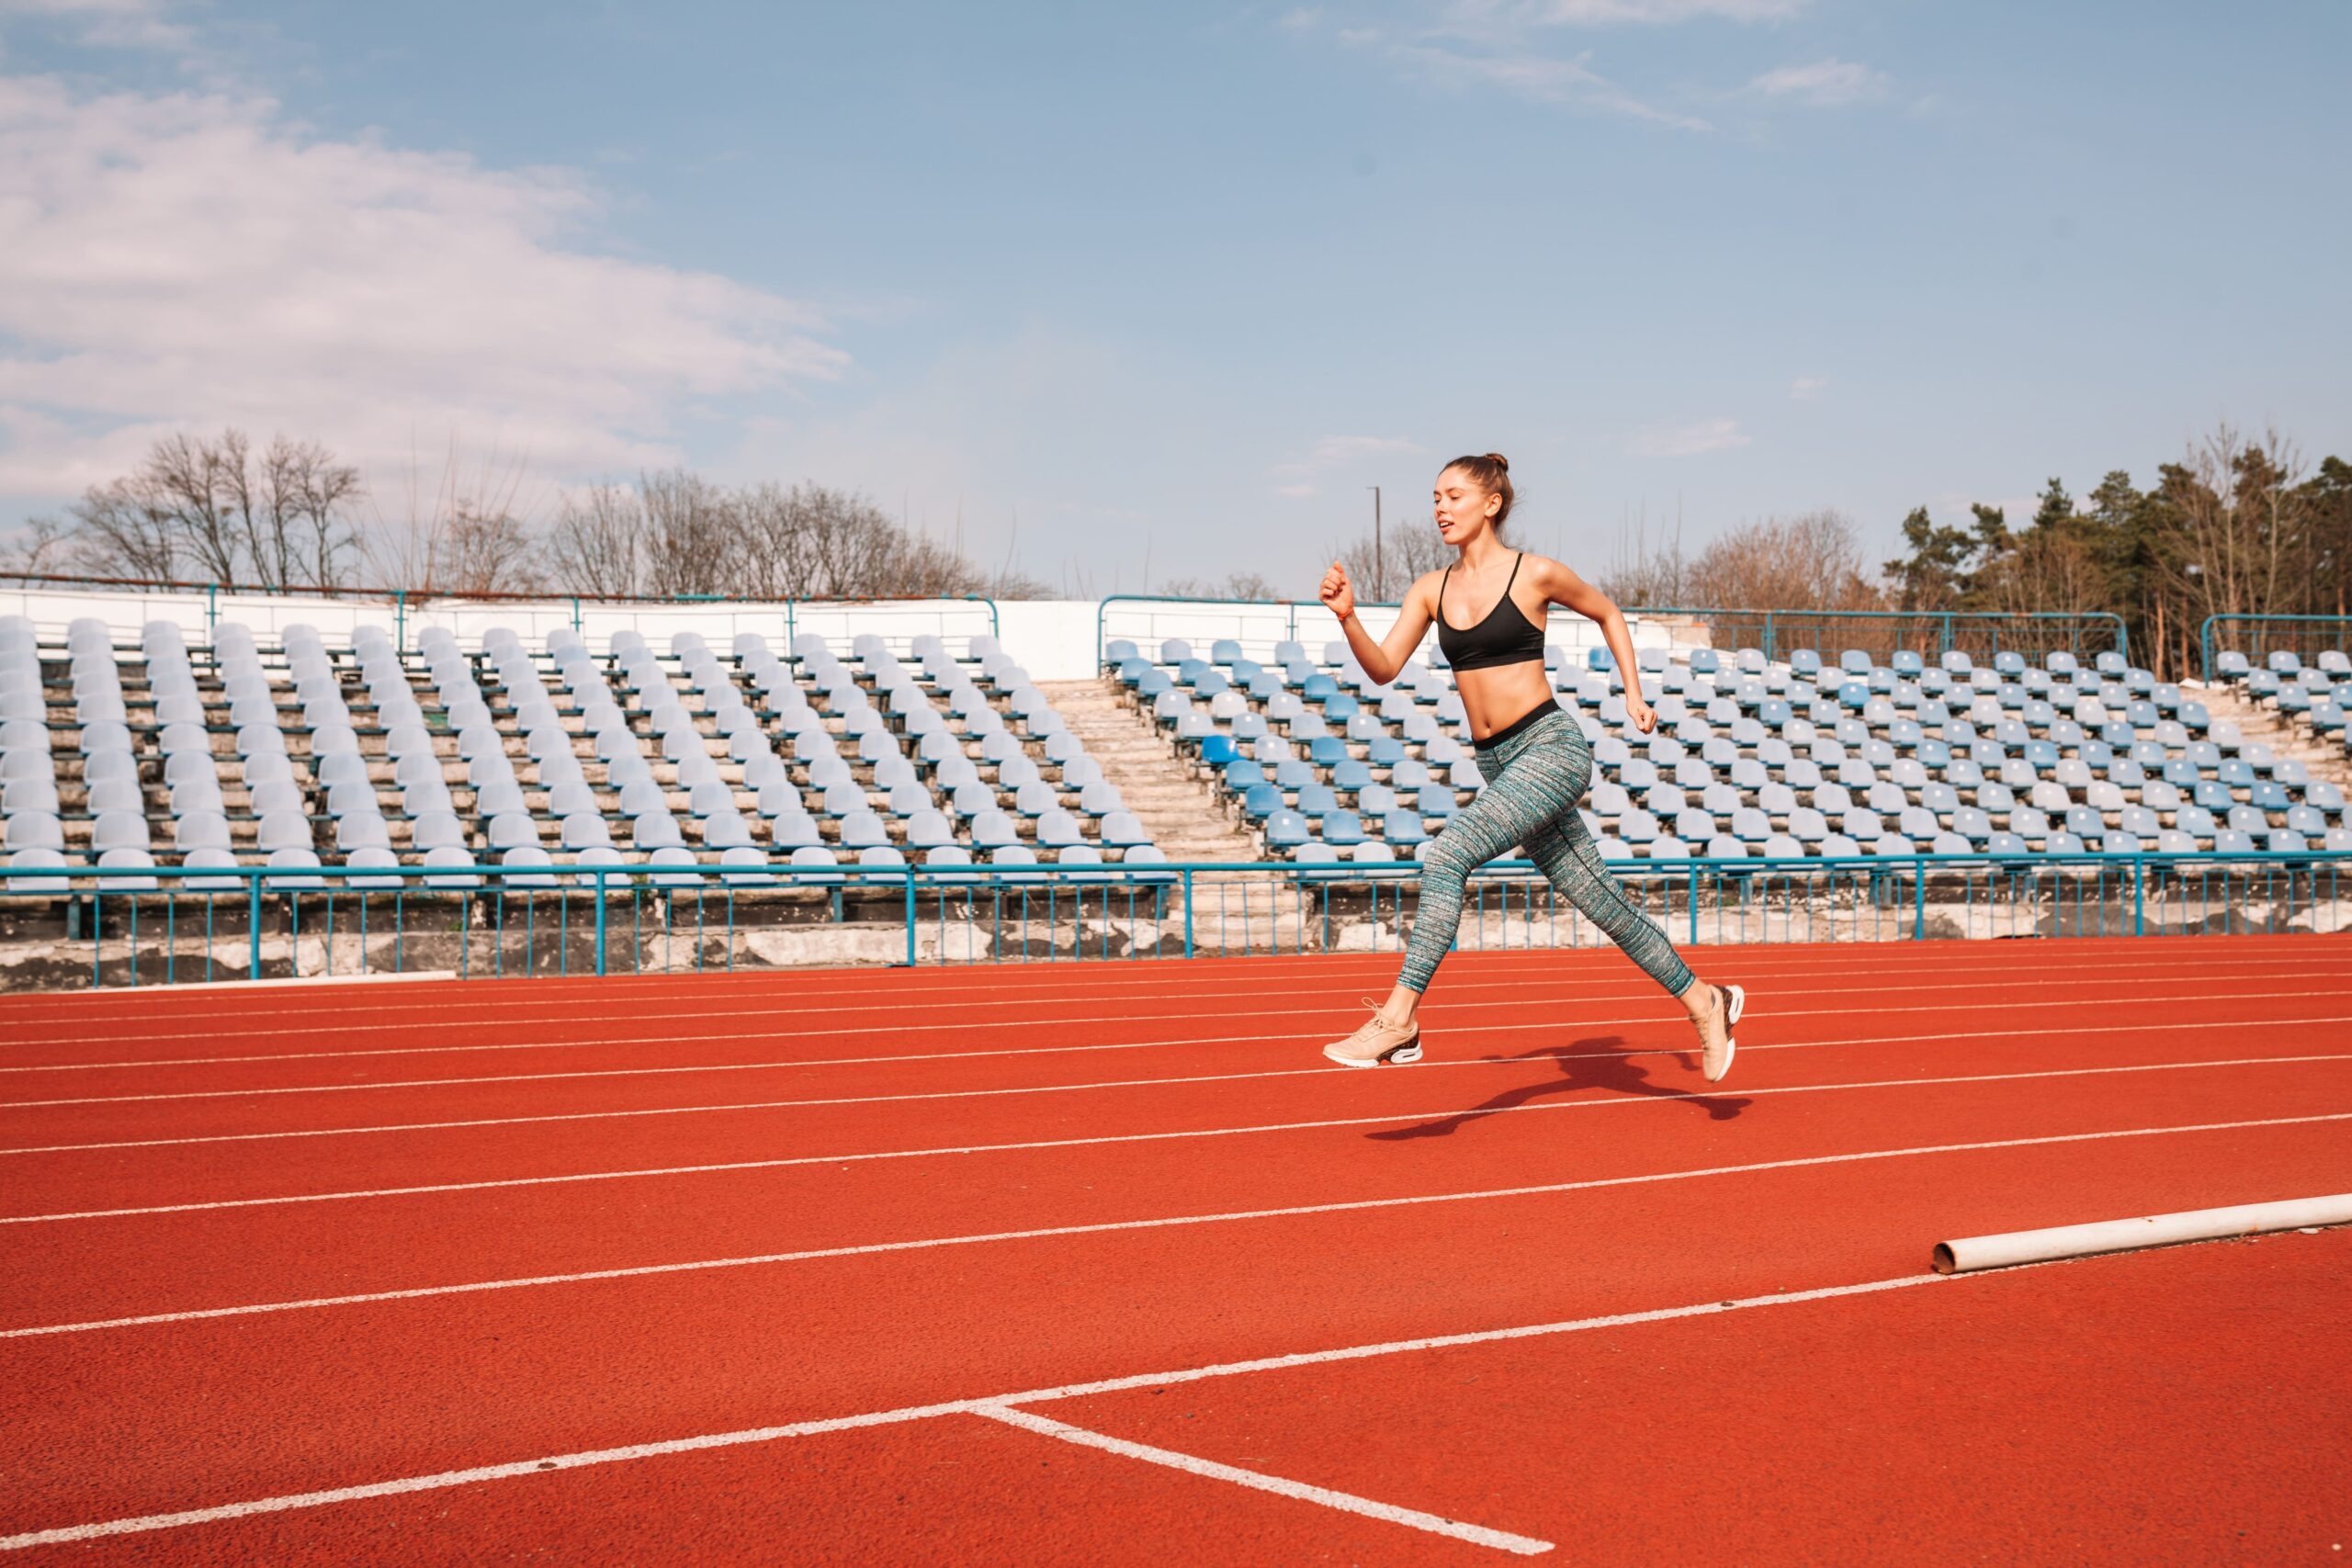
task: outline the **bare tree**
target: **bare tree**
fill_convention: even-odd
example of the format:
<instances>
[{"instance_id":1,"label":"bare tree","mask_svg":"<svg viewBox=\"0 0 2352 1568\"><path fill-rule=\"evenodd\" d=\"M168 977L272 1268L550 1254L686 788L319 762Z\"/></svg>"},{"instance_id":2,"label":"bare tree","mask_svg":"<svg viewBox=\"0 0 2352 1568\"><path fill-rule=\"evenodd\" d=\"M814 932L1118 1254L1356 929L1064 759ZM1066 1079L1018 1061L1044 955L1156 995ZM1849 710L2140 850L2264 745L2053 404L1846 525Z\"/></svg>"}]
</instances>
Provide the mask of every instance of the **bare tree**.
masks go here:
<instances>
[{"instance_id":1,"label":"bare tree","mask_svg":"<svg viewBox=\"0 0 2352 1568\"><path fill-rule=\"evenodd\" d=\"M36 576L56 572L73 566L65 528L55 518L38 516L28 519L22 532L0 550L0 573Z\"/></svg>"},{"instance_id":2,"label":"bare tree","mask_svg":"<svg viewBox=\"0 0 2352 1568\"><path fill-rule=\"evenodd\" d=\"M65 522L52 525L62 543L59 554L64 565L98 576L117 576L158 581L175 581L183 563L183 538L173 515L128 479L88 489L80 501L67 506Z\"/></svg>"},{"instance_id":3,"label":"bare tree","mask_svg":"<svg viewBox=\"0 0 2352 1568\"><path fill-rule=\"evenodd\" d=\"M2176 464L2164 467L2156 497L2165 525L2156 558L2163 589L2179 608L2178 625L2191 625L2211 615L2272 612L2289 602L2300 603L2309 567L2307 543L2312 533L2314 501L2301 484L2301 461L2295 448L2274 432L2255 444L2225 426Z\"/></svg>"},{"instance_id":4,"label":"bare tree","mask_svg":"<svg viewBox=\"0 0 2352 1568\"><path fill-rule=\"evenodd\" d=\"M1406 588L1423 573L1442 569L1457 558L1457 553L1444 543L1433 526L1406 525L1384 530L1377 544L1369 531L1354 541L1327 547L1328 555L1341 561L1365 603L1392 603L1401 598ZM1311 598L1315 585L1310 581L1297 597Z\"/></svg>"},{"instance_id":5,"label":"bare tree","mask_svg":"<svg viewBox=\"0 0 2352 1568\"><path fill-rule=\"evenodd\" d=\"M1608 566L1595 578L1596 586L1613 602L1623 607L1664 607L1689 604L1688 586L1691 568L1680 547L1679 528L1654 546L1649 542L1645 520L1620 534Z\"/></svg>"},{"instance_id":6,"label":"bare tree","mask_svg":"<svg viewBox=\"0 0 2352 1568\"><path fill-rule=\"evenodd\" d=\"M315 442L294 443L279 435L256 457L244 433L232 428L212 441L179 434L158 441L130 475L87 491L56 527L64 558L92 573L167 580L185 574L271 588L336 585L344 581L344 557L352 544L347 514L362 492L357 473Z\"/></svg>"},{"instance_id":7,"label":"bare tree","mask_svg":"<svg viewBox=\"0 0 2352 1568\"><path fill-rule=\"evenodd\" d=\"M486 594L531 592L541 586L531 520L538 502L525 497L530 470L524 454L506 455L492 446L477 458L469 458L461 441L453 434L437 473L429 481L414 450L396 492L403 501L397 511L378 505L357 545L375 582L424 592L450 592ZM317 494L321 482L314 479L298 491L307 499Z\"/></svg>"},{"instance_id":8,"label":"bare tree","mask_svg":"<svg viewBox=\"0 0 2352 1568\"><path fill-rule=\"evenodd\" d=\"M1782 610L1853 610L1877 607L1883 596L1864 571L1864 558L1852 520L1835 511L1822 510L1785 519L1768 519L1737 526L1713 540L1690 566L1687 588L1698 604L1732 608Z\"/></svg>"},{"instance_id":9,"label":"bare tree","mask_svg":"<svg viewBox=\"0 0 2352 1568\"><path fill-rule=\"evenodd\" d=\"M335 462L328 449L315 441L293 442L277 435L262 457L258 501L268 524L262 536L277 566L277 582L330 586L345 581L345 557L354 549L355 537L345 520L350 509L365 492L356 468Z\"/></svg>"},{"instance_id":10,"label":"bare tree","mask_svg":"<svg viewBox=\"0 0 2352 1568\"><path fill-rule=\"evenodd\" d=\"M663 595L721 595L743 591L739 576L746 551L734 498L729 492L681 468L640 475L639 495L643 525L643 548L647 591Z\"/></svg>"},{"instance_id":11,"label":"bare tree","mask_svg":"<svg viewBox=\"0 0 2352 1568\"><path fill-rule=\"evenodd\" d=\"M2108 571L2089 544L2073 534L2061 531L2040 531L2020 536L1977 584L1977 598L1987 610L2013 613L2080 613L2108 609L2110 597Z\"/></svg>"},{"instance_id":12,"label":"bare tree","mask_svg":"<svg viewBox=\"0 0 2352 1568\"><path fill-rule=\"evenodd\" d=\"M1222 579L1202 578L1176 578L1164 584L1160 592L1172 596L1257 603L1279 603L1285 597L1278 587L1260 573L1235 571Z\"/></svg>"},{"instance_id":13,"label":"bare tree","mask_svg":"<svg viewBox=\"0 0 2352 1568\"><path fill-rule=\"evenodd\" d=\"M557 583L570 592L622 598L639 593L643 574L645 518L636 492L625 486L604 480L565 498L548 541L548 552Z\"/></svg>"}]
</instances>

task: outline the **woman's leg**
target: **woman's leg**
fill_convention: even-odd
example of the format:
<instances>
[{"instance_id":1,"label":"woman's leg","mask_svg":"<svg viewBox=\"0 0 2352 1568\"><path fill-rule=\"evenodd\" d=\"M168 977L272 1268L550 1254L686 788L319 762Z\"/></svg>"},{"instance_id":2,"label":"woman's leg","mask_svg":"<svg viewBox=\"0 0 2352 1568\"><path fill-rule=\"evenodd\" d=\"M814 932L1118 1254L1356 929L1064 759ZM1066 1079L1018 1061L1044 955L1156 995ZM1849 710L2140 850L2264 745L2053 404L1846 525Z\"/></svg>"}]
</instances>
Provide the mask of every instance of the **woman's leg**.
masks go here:
<instances>
[{"instance_id":1,"label":"woman's leg","mask_svg":"<svg viewBox=\"0 0 2352 1568\"><path fill-rule=\"evenodd\" d=\"M1574 810L1540 829L1525 841L1529 853L1555 888L1611 937L1634 962L1683 1005L1701 1034L1702 1066L1709 1081L1719 1081L1730 1066L1733 1050L1731 1029L1745 1003L1745 994L1736 987L1728 991L1700 981L1678 954L1667 934L1632 902L1600 854L1581 817Z\"/></svg>"},{"instance_id":2,"label":"woman's leg","mask_svg":"<svg viewBox=\"0 0 2352 1568\"><path fill-rule=\"evenodd\" d=\"M1518 751L1505 763L1482 755L1478 762L1489 786L1452 818L1423 855L1419 898L1396 988L1381 1012L1396 1022L1409 1021L1439 964L1455 940L1466 879L1472 871L1522 843L1561 812L1571 814L1589 778L1589 750L1534 744Z\"/></svg>"},{"instance_id":3,"label":"woman's leg","mask_svg":"<svg viewBox=\"0 0 2352 1568\"><path fill-rule=\"evenodd\" d=\"M1639 966L1671 995L1680 998L1692 987L1694 977L1664 931L1634 904L1600 854L1581 817L1573 810L1544 827L1525 842L1530 855L1557 892L1605 932Z\"/></svg>"}]
</instances>

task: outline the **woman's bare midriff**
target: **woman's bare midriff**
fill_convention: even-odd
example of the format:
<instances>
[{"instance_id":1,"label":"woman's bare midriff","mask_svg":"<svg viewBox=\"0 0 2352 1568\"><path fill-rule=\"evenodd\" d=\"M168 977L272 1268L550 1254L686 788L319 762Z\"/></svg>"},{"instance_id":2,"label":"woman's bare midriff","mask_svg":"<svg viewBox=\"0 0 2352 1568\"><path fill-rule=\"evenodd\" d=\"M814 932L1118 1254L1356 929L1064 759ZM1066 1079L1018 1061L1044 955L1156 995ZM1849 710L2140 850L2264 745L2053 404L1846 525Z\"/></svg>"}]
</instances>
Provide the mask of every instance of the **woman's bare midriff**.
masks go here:
<instances>
[{"instance_id":1,"label":"woman's bare midriff","mask_svg":"<svg viewBox=\"0 0 2352 1568\"><path fill-rule=\"evenodd\" d=\"M1482 740L1536 708L1556 702L1546 669L1540 660L1454 672L1454 681L1469 719L1474 738Z\"/></svg>"}]
</instances>

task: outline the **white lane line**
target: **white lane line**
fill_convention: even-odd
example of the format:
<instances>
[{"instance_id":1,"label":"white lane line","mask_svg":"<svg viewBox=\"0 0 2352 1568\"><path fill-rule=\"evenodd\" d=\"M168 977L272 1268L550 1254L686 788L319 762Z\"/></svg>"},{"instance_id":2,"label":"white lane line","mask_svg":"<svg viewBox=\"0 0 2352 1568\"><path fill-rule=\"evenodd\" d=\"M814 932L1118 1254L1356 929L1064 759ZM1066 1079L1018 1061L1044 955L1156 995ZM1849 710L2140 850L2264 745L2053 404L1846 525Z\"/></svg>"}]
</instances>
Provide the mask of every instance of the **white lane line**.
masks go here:
<instances>
[{"instance_id":1,"label":"white lane line","mask_svg":"<svg viewBox=\"0 0 2352 1568\"><path fill-rule=\"evenodd\" d=\"M2010 1276L2049 1265L2027 1265L2018 1269L1956 1275L1922 1274L1659 1309L1302 1352L847 1416L552 1455L486 1466L44 1529L0 1538L0 1550L10 1551L214 1523L275 1513L538 1475L563 1471L929 1419L1091 1395L1390 1356L1621 1327L1722 1313L1843 1298L1928 1285L1958 1286Z\"/></svg>"},{"instance_id":2,"label":"white lane line","mask_svg":"<svg viewBox=\"0 0 2352 1568\"><path fill-rule=\"evenodd\" d=\"M829 1013L954 1010L961 1016L977 1009L1083 1005L1142 994L1154 1001L1250 999L1326 991L1340 996L1362 987L1359 979L1317 986L1269 976L1262 986L1206 990L1136 976L1100 995L1082 987L1040 985L1009 997L977 996L964 1000L938 987L938 1000L842 1002L832 993L776 994L776 1000L752 1007L683 1008L673 1012L627 1011L647 1023L719 1017L799 1016L819 1006ZM2132 975L2152 971L2174 978L2219 969L2218 979L2254 982L2271 976L2245 970L2308 970L2308 960L2281 959L2255 962L2193 958L2166 963L1996 964L1979 968L1946 964L1873 968L1868 986L1913 985L1940 976L2058 980L2079 975L2090 983L2127 983ZM99 1043L215 1039L226 1034L252 1038L379 1032L382 1022L318 1023L314 1007L298 1012L309 1021L300 1026L268 1029L232 1027L240 1018L288 1016L291 1010L205 1015L206 1028L175 1032L142 1032L0 1041L0 1050ZM1569 987L1573 998L1600 999L1583 987L1622 986L1621 976L1563 976L1555 964L1489 964L1449 982L1449 996L1518 986L1510 976L1528 974ZM484 1012L527 1006L550 1010L544 1018L504 1018L505 1025L572 1022L580 1017L580 998L489 998L440 1005L432 1010L465 1014L455 1024L477 1023ZM1795 969L1771 965L1768 971L1774 982L1851 976L1852 966ZM404 1021L424 1008L374 1008L356 1003L334 1008L340 1018L382 1011ZM127 1014L89 1019L85 1023L138 1023L145 1014ZM1649 995L1637 988L1605 992L1611 998ZM71 1023L73 1020L27 1019L28 1023ZM449 1022L421 1021L416 1028L448 1028ZM1851 994L1864 987L1831 987L1834 994ZM0 1031L12 1021L0 1013ZM865 989L850 995L883 994Z\"/></svg>"},{"instance_id":3,"label":"white lane line","mask_svg":"<svg viewBox=\"0 0 2352 1568\"><path fill-rule=\"evenodd\" d=\"M0 1156L194 1145L639 1118L1079 1091L1292 1077L1329 1076L1333 1069L1320 1066L1250 1072L869 1096L769 1100L410 1122L6 1147L0 1147ZM2198 1021L2121 1025L2076 1025L2037 1032L2038 1041L2109 1034L2139 1034L2352 1022L2352 1014L2304 1019ZM1751 1053L2017 1038L2017 1030L2004 1029L1761 1043L1742 1049ZM1535 1063L1691 1055L1688 1048L1668 1047L1609 1051L1564 1050L1533 1055L1426 1060L1418 1066L1432 1069L1510 1066ZM1306 1035L1235 1036L1200 1043L1298 1041ZM1553 1027L1543 1023L1496 1027L1482 1033L1522 1032ZM1128 1049L1124 1046L1073 1049Z\"/></svg>"},{"instance_id":4,"label":"white lane line","mask_svg":"<svg viewBox=\"0 0 2352 1568\"><path fill-rule=\"evenodd\" d=\"M1520 1555L1539 1555L1554 1550L1551 1542L1443 1517L1428 1513L1113 1437L1006 1405L979 1404L969 1413L1054 1438L1182 1472Z\"/></svg>"},{"instance_id":5,"label":"white lane line","mask_svg":"<svg viewBox=\"0 0 2352 1568\"><path fill-rule=\"evenodd\" d=\"M570 1052L656 1044L671 1047L753 1040L781 1044L802 1039L946 1032L939 1025L819 1029L798 1033L781 1030L599 1039L432 1043L211 1056L58 1062L0 1066L0 1075L62 1073L532 1051ZM1009 1020L955 1029L959 1035L976 1028L1039 1028L1067 1025L1330 1016L1328 1007L1292 1007L1242 1010L1156 1014L1130 1012L1076 1018ZM1522 987L1510 998L1470 1004L1453 998L1432 1012L1433 1026L1444 1028L1451 1014L1509 1008L1555 1008L1652 999L1655 989L1633 989L1602 995L1530 994ZM2171 996L2133 995L2121 999L2134 1006L2185 1000L2207 1001L2352 997L2352 987L2227 992L2208 989ZM1917 1007L1871 1006L1871 1012L1962 1011L1975 1005L1984 988L1982 980L1947 986L1905 984L1906 997L1944 990L1968 993L1953 1001ZM856 1065L939 1059L934 1055L887 1055L795 1063L799 1066ZM1778 998L1854 995L1846 987L1774 988L1770 994ZM1679 1021L1679 1016L1661 1010L1588 1021L1638 1024ZM2119 999L2069 996L2039 1006L2115 1008ZM1774 1009L1776 1017L1805 1017L1849 1013L1851 1007L1803 1010ZM999 1054L983 1051L948 1054L956 1056Z\"/></svg>"},{"instance_id":6,"label":"white lane line","mask_svg":"<svg viewBox=\"0 0 2352 1568\"><path fill-rule=\"evenodd\" d=\"M1183 1036L1152 1040L814 1060L772 1060L746 1063L702 1063L319 1084L277 1085L121 1095L58 1097L0 1103L0 1111L94 1105L350 1093L523 1082L548 1082L773 1070L857 1065L862 1066L1004 1056L1148 1049L1183 1045L1296 1041L1320 1034L1321 1031L1220 1036ZM1547 1019L1526 1024L1471 1024L1459 1027L1488 1034L1574 1027L1661 1026L1669 1021L1644 1014L1611 1018ZM2251 999L2300 999L2343 995L2336 990L2217 994L2205 992L2133 998L2133 1005ZM1797 1009L1773 1006L1770 1016L1777 1021L1853 1015L1851 1007ZM2064 998L2035 1002L2037 1014L2070 1008L2112 1010L2117 1003L2103 998ZM1950 1005L1917 1007L1873 1006L1871 1016L1950 1012L1961 1010ZM1224 1016L1283 1016L1323 1011L1311 1009ZM1557 1008L1556 1001L1542 1000L1487 1005ZM2233 1027L2267 1026L2271 1020L2229 1021ZM1100 1021L1134 1021L1114 1016ZM2014 1037L2018 1030L1996 1032Z\"/></svg>"},{"instance_id":7,"label":"white lane line","mask_svg":"<svg viewBox=\"0 0 2352 1568\"><path fill-rule=\"evenodd\" d=\"M108 1319L0 1329L2 1340L573 1284L1038 1239L1163 1229L1532 1196L1925 1156L2352 1121L2349 1111L1912 1146L1507 1188L1025 1229L684 1261L133 1315Z\"/></svg>"},{"instance_id":8,"label":"white lane line","mask_svg":"<svg viewBox=\"0 0 2352 1568\"><path fill-rule=\"evenodd\" d=\"M358 1190L0 1217L0 1225L17 1225L634 1179L718 1174L955 1155L959 1156L1269 1134L1459 1117L1466 1119L1527 1111L1579 1110L1716 1099L1719 1091L1690 1091L1371 1116L1182 1131L1128 1134L971 1145L823 1155ZM1790 1086L1738 1091L1742 1098L1999 1082L2067 1077L2352 1061L2352 1053L2144 1064ZM1036 1090L989 1090L979 1094L1029 1093ZM1301 1070L1329 1077L1330 1068Z\"/></svg>"}]
</instances>

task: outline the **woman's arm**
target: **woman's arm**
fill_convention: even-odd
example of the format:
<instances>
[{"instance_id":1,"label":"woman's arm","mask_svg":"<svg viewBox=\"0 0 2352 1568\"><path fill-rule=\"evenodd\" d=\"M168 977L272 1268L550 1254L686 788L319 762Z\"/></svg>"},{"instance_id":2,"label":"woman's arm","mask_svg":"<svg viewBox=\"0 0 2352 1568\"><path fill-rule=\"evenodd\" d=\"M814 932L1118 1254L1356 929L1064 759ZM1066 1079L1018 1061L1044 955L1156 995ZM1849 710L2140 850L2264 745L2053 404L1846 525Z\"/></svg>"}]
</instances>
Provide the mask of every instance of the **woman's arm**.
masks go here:
<instances>
[{"instance_id":1,"label":"woman's arm","mask_svg":"<svg viewBox=\"0 0 2352 1568\"><path fill-rule=\"evenodd\" d=\"M1623 680L1627 715L1640 733L1651 733L1657 725L1656 713L1643 698L1634 652L1623 616L1611 599L1562 563L1546 560L1537 581L1550 599L1598 623Z\"/></svg>"},{"instance_id":2,"label":"woman's arm","mask_svg":"<svg viewBox=\"0 0 2352 1568\"><path fill-rule=\"evenodd\" d=\"M1397 619L1385 639L1376 643L1356 614L1352 587L1342 564L1335 560L1317 591L1320 600L1338 616L1343 633L1358 662L1375 682L1385 685L1394 680L1419 645L1431 622L1427 574L1416 580L1404 597Z\"/></svg>"}]
</instances>

